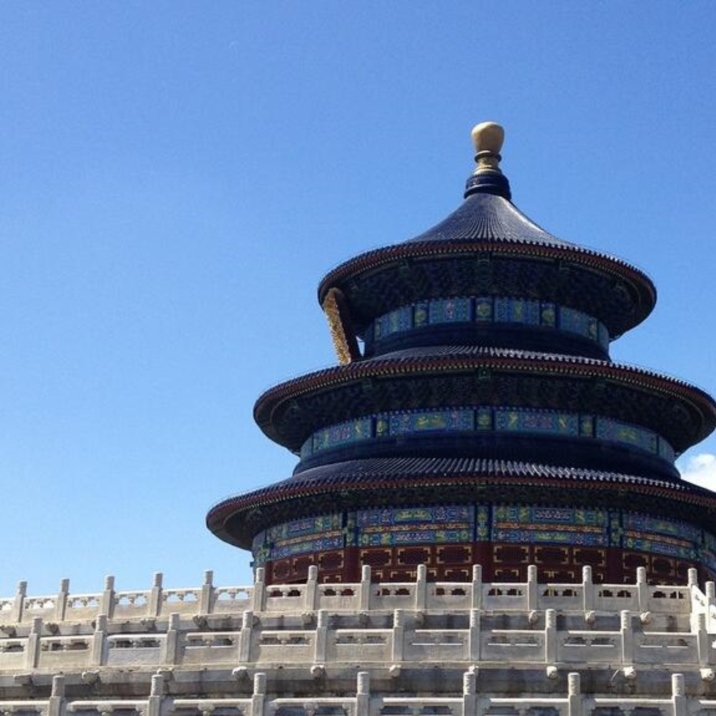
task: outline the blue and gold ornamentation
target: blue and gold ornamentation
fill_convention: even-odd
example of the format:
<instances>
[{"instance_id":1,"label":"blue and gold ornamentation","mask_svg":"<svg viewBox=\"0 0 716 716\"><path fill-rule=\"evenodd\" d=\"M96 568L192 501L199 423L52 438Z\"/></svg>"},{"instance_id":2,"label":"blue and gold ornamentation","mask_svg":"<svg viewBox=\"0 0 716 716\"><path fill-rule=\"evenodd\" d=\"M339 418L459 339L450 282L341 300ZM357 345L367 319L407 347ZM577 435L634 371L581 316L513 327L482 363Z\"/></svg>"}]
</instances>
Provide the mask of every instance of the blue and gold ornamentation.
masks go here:
<instances>
[{"instance_id":1,"label":"blue and gold ornamentation","mask_svg":"<svg viewBox=\"0 0 716 716\"><path fill-rule=\"evenodd\" d=\"M493 521L491 535L493 541L516 543L553 544L571 544L583 546L608 546L608 513L603 510L529 506L496 506L493 510Z\"/></svg>"},{"instance_id":2,"label":"blue and gold ornamentation","mask_svg":"<svg viewBox=\"0 0 716 716\"><path fill-rule=\"evenodd\" d=\"M644 428L608 418L597 417L596 422L596 434L597 438L608 441L613 442L632 445L652 453L658 454L658 438L656 434L651 431Z\"/></svg>"},{"instance_id":3,"label":"blue and gold ornamentation","mask_svg":"<svg viewBox=\"0 0 716 716\"><path fill-rule=\"evenodd\" d=\"M540 321L540 305L537 301L509 298L494 298L495 314L495 323L513 323L533 325L539 325Z\"/></svg>"},{"instance_id":4,"label":"blue and gold ornamentation","mask_svg":"<svg viewBox=\"0 0 716 716\"><path fill-rule=\"evenodd\" d=\"M356 513L356 521L359 545L363 547L426 544L441 544L470 542L473 538L475 520L473 507L464 505L393 508L360 511Z\"/></svg>"},{"instance_id":5,"label":"blue and gold ornamentation","mask_svg":"<svg viewBox=\"0 0 716 716\"><path fill-rule=\"evenodd\" d=\"M450 298L433 300L429 302L429 324L434 325L443 323L468 322L472 320L472 299L468 298Z\"/></svg>"},{"instance_id":6,"label":"blue and gold ornamentation","mask_svg":"<svg viewBox=\"0 0 716 716\"><path fill-rule=\"evenodd\" d=\"M316 431L301 447L301 458L304 459L330 449L361 443L376 438L415 436L423 434L438 435L480 433L491 431L530 435L594 438L608 442L635 447L674 463L675 453L671 445L655 433L645 428L600 416L536 409L479 406L475 408L459 408L383 413L345 422Z\"/></svg>"},{"instance_id":7,"label":"blue and gold ornamentation","mask_svg":"<svg viewBox=\"0 0 716 716\"><path fill-rule=\"evenodd\" d=\"M397 414L390 417L389 430L391 435L403 435L424 432L453 432L472 431L474 427L474 410L446 410L444 411L427 411Z\"/></svg>"},{"instance_id":8,"label":"blue and gold ornamentation","mask_svg":"<svg viewBox=\"0 0 716 716\"><path fill-rule=\"evenodd\" d=\"M551 411L536 411L517 409L509 410L495 409L495 428L499 431L513 431L523 433L545 433L558 435L579 436L579 420L577 414L559 413Z\"/></svg>"},{"instance_id":9,"label":"blue and gold ornamentation","mask_svg":"<svg viewBox=\"0 0 716 716\"><path fill-rule=\"evenodd\" d=\"M572 308L557 305L553 303L515 297L478 296L474 297L455 297L426 300L394 310L375 319L365 335L377 342L393 335L428 326L448 323L511 324L538 326L576 334L595 342L603 349L607 351L610 339L607 327L594 317Z\"/></svg>"}]
</instances>

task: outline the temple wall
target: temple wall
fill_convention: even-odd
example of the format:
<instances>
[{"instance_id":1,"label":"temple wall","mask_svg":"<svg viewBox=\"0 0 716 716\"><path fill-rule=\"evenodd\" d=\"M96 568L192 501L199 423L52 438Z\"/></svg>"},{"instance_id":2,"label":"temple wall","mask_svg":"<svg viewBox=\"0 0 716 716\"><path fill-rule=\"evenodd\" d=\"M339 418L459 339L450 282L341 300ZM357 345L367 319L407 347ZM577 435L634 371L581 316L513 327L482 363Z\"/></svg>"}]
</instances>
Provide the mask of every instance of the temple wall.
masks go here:
<instances>
[{"instance_id":1,"label":"temple wall","mask_svg":"<svg viewBox=\"0 0 716 716\"><path fill-rule=\"evenodd\" d=\"M469 581L473 563L482 565L488 579L525 580L528 565L537 564L540 580L578 582L583 566L592 567L597 582L628 582L638 567L646 568L649 581L676 583L685 581L688 569L700 565L703 579L716 574L716 539L700 528L683 521L664 519L625 510L518 505L482 505L478 504L387 508L323 515L282 524L258 534L252 547L256 566L268 568L269 582L304 581L310 565L317 565L324 581L352 581L359 578L362 565L372 566L374 577L381 582L414 578L418 564L426 564L430 579Z\"/></svg>"}]
</instances>

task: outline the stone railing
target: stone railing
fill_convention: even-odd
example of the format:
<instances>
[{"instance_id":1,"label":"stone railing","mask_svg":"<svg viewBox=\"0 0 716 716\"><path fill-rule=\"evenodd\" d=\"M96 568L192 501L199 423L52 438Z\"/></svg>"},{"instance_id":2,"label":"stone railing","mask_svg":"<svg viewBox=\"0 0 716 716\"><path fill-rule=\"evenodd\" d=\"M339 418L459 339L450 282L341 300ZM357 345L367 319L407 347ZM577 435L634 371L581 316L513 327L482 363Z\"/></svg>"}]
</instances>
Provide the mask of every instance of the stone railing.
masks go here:
<instances>
[{"instance_id":1,"label":"stone railing","mask_svg":"<svg viewBox=\"0 0 716 716\"><path fill-rule=\"evenodd\" d=\"M189 615L206 614L235 613L252 606L255 586L217 588L212 585L212 572L207 571L203 586L194 588L168 589L163 587L162 573L155 574L152 588L145 591L115 591L115 581L113 576L106 577L104 590L98 593L86 594L70 594L68 579L62 580L58 595L34 597L26 595L27 582L20 582L15 596L11 598L0 598L0 624L30 623L37 618L53 622L93 620L101 614L113 619L140 619L165 616L174 613Z\"/></svg>"},{"instance_id":2,"label":"stone railing","mask_svg":"<svg viewBox=\"0 0 716 716\"><path fill-rule=\"evenodd\" d=\"M0 673L29 672L53 673L106 668L142 667L243 669L286 668L310 670L314 676L336 666L400 671L401 667L440 662L462 669L481 662L516 664L546 670L558 665L611 665L624 671L658 666L676 668L687 665L713 679L716 660L713 632L714 588L710 582L704 595L695 583L695 572L686 587L648 586L641 570L634 585L592 585L588 567L581 585L537 584L535 568L529 570L530 580L521 584L481 583L479 567L471 584L427 583L424 568L419 568L416 582L403 584L373 584L367 567L361 583L341 585L318 584L315 569L305 585L265 586L260 577L251 589L213 587L209 572L202 587L194 590L163 590L159 578L150 592L114 592L110 579L103 594L70 596L63 581L62 599L31 598L19 593L10 610L16 621L5 620L0 627Z\"/></svg>"},{"instance_id":3,"label":"stone railing","mask_svg":"<svg viewBox=\"0 0 716 716\"><path fill-rule=\"evenodd\" d=\"M239 627L224 630L198 629L194 621L182 620L178 614L152 625L153 630L139 632L128 629L126 624L110 625L105 616L99 616L91 633L53 634L53 625L44 625L38 617L26 635L0 639L0 672L17 671L63 672L101 667L119 668L128 667L232 668L243 665L253 668L272 667L309 669L318 673L333 665L399 669L430 662L466 666L484 661L537 666L603 664L632 669L654 665L673 667L684 665L707 670L716 667L716 650L706 631L704 615L699 615L683 630L650 629L651 614L639 617L622 610L617 628L600 627L601 617L590 618L581 628L557 627L557 611L550 609L543 612L531 612L508 622L475 610L453 613L451 620L466 623L452 628L431 626L429 615L398 610L384 616L379 627L370 618L362 625L342 626L340 618L323 610L302 616L303 622L280 625L273 619L244 610Z\"/></svg>"},{"instance_id":4,"label":"stone railing","mask_svg":"<svg viewBox=\"0 0 716 716\"><path fill-rule=\"evenodd\" d=\"M545 714L552 716L586 716L596 713L622 714L647 713L651 716L684 716L700 713L712 713L716 706L716 700L692 695L687 697L683 673L671 674L670 694L657 698L633 695L597 696L582 693L580 673L572 672L567 675L564 691L545 695L521 697L513 696L495 697L478 691L476 670L468 670L463 674L462 692L451 696L413 696L387 695L372 692L370 672L357 672L355 693L341 696L314 696L299 698L271 697L267 689L266 673L255 673L251 695L237 698L177 698L166 694L165 677L160 674L152 675L148 697L140 699L90 699L68 698L65 693L65 675L53 677L51 695L46 699L0 701L0 709L5 714L21 713L25 716L63 716L67 714L108 715L115 711L140 716L210 716L216 712L236 716L275 716L280 713L295 716L315 716L320 713L335 716L384 716L388 714L440 714L446 716L484 716L507 713L522 716Z\"/></svg>"},{"instance_id":5,"label":"stone railing","mask_svg":"<svg viewBox=\"0 0 716 716\"><path fill-rule=\"evenodd\" d=\"M0 627L33 623L38 618L50 623L91 621L102 614L111 620L137 620L169 617L172 613L183 616L239 614L247 609L257 613L299 613L305 611L362 612L405 610L450 611L472 609L511 612L554 609L560 612L659 612L688 615L695 611L706 613L708 631L716 621L716 603L714 583L708 582L704 594L697 587L696 570L690 570L686 586L655 586L647 584L644 568L638 568L635 583L628 585L593 584L590 567L584 567L582 583L572 584L539 584L535 567L528 568L528 581L523 583L486 583L482 581L480 566L475 565L471 582L459 583L427 582L425 568L419 566L415 582L378 584L371 582L370 567L364 567L361 582L350 584L322 584L318 582L316 567L311 567L306 583L287 585L265 585L263 569L258 569L255 584L242 587L214 587L212 571L206 572L203 585L195 588L172 589L164 588L161 572L155 575L152 587L145 591L116 591L114 577L107 577L103 592L88 594L70 594L68 580L63 580L57 595L35 597L26 595L27 583L21 581L14 597L0 599Z\"/></svg>"}]
</instances>

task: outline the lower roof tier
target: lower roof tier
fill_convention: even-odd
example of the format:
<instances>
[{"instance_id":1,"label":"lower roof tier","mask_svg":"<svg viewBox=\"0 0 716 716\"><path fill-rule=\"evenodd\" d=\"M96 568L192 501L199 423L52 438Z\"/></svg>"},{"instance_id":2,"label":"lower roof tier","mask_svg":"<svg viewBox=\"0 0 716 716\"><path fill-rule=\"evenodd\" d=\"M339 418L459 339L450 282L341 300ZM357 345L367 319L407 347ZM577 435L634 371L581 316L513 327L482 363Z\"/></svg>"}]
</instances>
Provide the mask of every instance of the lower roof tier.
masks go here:
<instances>
[{"instance_id":1,"label":"lower roof tier","mask_svg":"<svg viewBox=\"0 0 716 716\"><path fill-rule=\"evenodd\" d=\"M245 549L251 548L256 535L277 525L301 518L312 518L338 511L388 507L473 504L504 505L538 505L638 510L653 517L681 520L706 529L716 530L716 494L685 482L579 468L501 460L413 457L356 460L309 469L279 483L223 501L211 509L207 517L207 525L214 534L225 541Z\"/></svg>"}]
</instances>

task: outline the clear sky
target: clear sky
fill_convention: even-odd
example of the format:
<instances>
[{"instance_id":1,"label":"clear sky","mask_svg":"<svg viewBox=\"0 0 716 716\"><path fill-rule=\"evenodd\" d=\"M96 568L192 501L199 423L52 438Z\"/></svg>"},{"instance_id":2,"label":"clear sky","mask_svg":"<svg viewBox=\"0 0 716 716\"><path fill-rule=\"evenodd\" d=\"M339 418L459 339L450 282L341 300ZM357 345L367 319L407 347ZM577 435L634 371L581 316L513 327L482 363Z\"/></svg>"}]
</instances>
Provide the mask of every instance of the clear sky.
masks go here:
<instances>
[{"instance_id":1,"label":"clear sky","mask_svg":"<svg viewBox=\"0 0 716 716\"><path fill-rule=\"evenodd\" d=\"M116 574L118 589L149 588L154 571L164 571L167 586L197 585L208 568L222 585L250 582L249 557L214 538L203 525L207 509L221 498L288 477L296 459L263 436L252 421L253 402L263 390L280 381L334 363L329 334L315 297L318 281L329 269L359 252L416 236L456 208L473 165L469 131L479 121L496 120L507 128L502 167L511 181L515 204L554 235L623 257L648 272L659 289L659 301L651 319L611 346L613 358L675 375L716 393L714 282L716 210L716 2L687 2L378 2L22 1L0 3L0 469L2 473L0 595L11 595L22 578L32 594L53 594L64 576L74 592L100 591L105 574ZM716 438L687 453L679 464L716 488Z\"/></svg>"}]
</instances>

